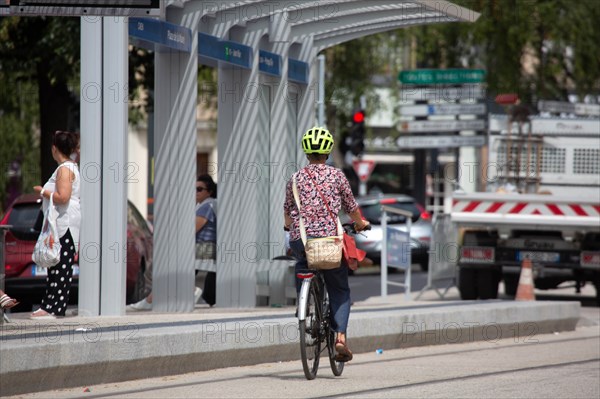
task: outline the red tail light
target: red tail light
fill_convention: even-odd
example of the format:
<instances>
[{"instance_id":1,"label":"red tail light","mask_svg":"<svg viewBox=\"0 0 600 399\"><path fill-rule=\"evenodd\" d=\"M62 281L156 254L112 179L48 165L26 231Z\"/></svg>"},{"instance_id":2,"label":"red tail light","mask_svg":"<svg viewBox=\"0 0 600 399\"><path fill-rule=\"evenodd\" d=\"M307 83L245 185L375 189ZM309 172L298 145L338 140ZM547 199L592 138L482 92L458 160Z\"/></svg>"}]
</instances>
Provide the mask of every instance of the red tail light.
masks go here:
<instances>
[{"instance_id":1,"label":"red tail light","mask_svg":"<svg viewBox=\"0 0 600 399\"><path fill-rule=\"evenodd\" d=\"M298 273L296 274L297 278L302 279L308 279L313 277L314 275L314 273L313 273L307 272L309 273Z\"/></svg>"},{"instance_id":2,"label":"red tail light","mask_svg":"<svg viewBox=\"0 0 600 399\"><path fill-rule=\"evenodd\" d=\"M20 265L20 267L16 265L8 264L5 265L5 273L6 277L15 277L21 275L28 265L24 263Z\"/></svg>"},{"instance_id":3,"label":"red tail light","mask_svg":"<svg viewBox=\"0 0 600 399\"><path fill-rule=\"evenodd\" d=\"M495 256L495 249L492 247L461 247L461 261L464 263L493 263Z\"/></svg>"},{"instance_id":4,"label":"red tail light","mask_svg":"<svg viewBox=\"0 0 600 399\"><path fill-rule=\"evenodd\" d=\"M420 218L423 220L429 220L431 219L431 215L419 204L416 204L417 207L420 212Z\"/></svg>"},{"instance_id":5,"label":"red tail light","mask_svg":"<svg viewBox=\"0 0 600 399\"><path fill-rule=\"evenodd\" d=\"M380 200L380 204L384 205L388 205L395 204L397 202L396 199L392 198L388 198L386 199L382 199Z\"/></svg>"}]
</instances>

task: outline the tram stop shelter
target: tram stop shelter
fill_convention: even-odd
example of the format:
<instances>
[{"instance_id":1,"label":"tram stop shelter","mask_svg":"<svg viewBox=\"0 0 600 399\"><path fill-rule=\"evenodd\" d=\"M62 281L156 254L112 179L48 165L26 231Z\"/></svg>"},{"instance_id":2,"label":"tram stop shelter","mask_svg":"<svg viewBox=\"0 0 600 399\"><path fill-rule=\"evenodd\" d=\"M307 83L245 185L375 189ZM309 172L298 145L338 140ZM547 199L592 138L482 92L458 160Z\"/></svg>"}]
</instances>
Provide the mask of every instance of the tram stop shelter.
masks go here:
<instances>
[{"instance_id":1,"label":"tram stop shelter","mask_svg":"<svg viewBox=\"0 0 600 399\"><path fill-rule=\"evenodd\" d=\"M80 315L124 315L126 222L126 183L131 171L127 164L127 100L127 63L128 35L155 42L154 192L153 311L158 312L189 312L193 310L195 248L196 108L199 101L198 63L218 67L217 97L218 101L218 196L217 307L253 307L256 303L256 273L268 269L272 259L284 252L283 205L286 183L291 174L306 163L298 142L303 131L315 125L318 79L316 64L318 54L324 49L364 36L417 25L453 22L474 22L480 14L443 0L277 0L242 0L230 1L169 0L160 2L159 9L131 9L127 12L114 10L109 14L61 10L57 15L82 15L81 52L81 157L83 218L80 248ZM30 11L30 15L49 13L47 8ZM10 14L21 12L12 6Z\"/></svg>"}]
</instances>

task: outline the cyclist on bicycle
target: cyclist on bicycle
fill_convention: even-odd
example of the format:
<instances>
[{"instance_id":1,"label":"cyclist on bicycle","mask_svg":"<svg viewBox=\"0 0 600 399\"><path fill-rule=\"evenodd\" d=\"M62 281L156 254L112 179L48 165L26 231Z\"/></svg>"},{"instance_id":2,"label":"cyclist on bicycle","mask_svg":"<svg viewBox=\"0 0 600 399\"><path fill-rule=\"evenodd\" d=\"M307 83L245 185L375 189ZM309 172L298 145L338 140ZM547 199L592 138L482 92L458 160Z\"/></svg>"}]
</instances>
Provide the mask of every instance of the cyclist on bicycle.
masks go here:
<instances>
[{"instance_id":1,"label":"cyclist on bicycle","mask_svg":"<svg viewBox=\"0 0 600 399\"><path fill-rule=\"evenodd\" d=\"M317 190L316 183L333 213L337 216L341 207L353 220L357 231L364 230L370 224L363 220L347 179L342 171L325 163L334 145L333 136L326 128L315 127L308 130L302 137L302 147L310 164L296 173L287 183L284 207L285 226L290 232L290 246L297 260L296 271L308 268L303 243L300 237L298 209L294 200L292 183L295 176L307 236L311 238L337 236L337 226ZM329 297L332 318L331 324L336 334L335 348L337 353L336 361L348 361L352 359L352 352L347 348L346 335L351 303L348 276L348 267L342 259L342 267L323 271ZM297 291L299 292L302 282L297 278Z\"/></svg>"}]
</instances>

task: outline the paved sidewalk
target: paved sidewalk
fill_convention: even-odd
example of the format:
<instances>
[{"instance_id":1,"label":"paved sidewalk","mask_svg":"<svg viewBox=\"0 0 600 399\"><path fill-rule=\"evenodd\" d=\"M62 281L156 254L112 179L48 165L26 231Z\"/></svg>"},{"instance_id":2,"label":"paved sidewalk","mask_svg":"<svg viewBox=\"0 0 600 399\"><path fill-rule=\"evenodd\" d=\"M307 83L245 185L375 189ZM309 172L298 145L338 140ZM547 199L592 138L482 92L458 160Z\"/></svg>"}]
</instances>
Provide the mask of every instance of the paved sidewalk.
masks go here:
<instances>
[{"instance_id":1,"label":"paved sidewalk","mask_svg":"<svg viewBox=\"0 0 600 399\"><path fill-rule=\"evenodd\" d=\"M150 311L128 312L124 317L67 317L55 320L29 320L26 314L15 314L11 323L3 326L0 338L0 380L2 384L0 395L6 395L174 374L225 367L299 359L297 319L293 318L295 307L275 308L227 309L210 308L206 305L198 305L192 314L161 314ZM406 302L403 294L372 298L353 305L348 333L350 347L357 353L414 346L454 343L476 340L495 340L512 336L538 334L574 329L580 317L580 304L572 302L459 301L456 289L451 289L447 300L441 301L433 291L426 292L419 301Z\"/></svg>"}]
</instances>

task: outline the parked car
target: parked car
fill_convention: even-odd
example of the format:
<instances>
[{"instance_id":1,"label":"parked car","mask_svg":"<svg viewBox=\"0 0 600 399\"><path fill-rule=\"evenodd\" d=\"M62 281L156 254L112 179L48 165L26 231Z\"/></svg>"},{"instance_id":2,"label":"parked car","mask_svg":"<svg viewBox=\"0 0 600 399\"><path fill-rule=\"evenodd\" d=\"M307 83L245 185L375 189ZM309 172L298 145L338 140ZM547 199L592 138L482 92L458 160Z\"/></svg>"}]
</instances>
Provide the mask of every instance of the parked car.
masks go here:
<instances>
[{"instance_id":1,"label":"parked car","mask_svg":"<svg viewBox=\"0 0 600 399\"><path fill-rule=\"evenodd\" d=\"M31 194L25 194L18 197L8 209L0 223L13 226L6 232L5 281L5 290L8 295L19 300L20 304L13 311L30 311L33 305L39 304L45 292L47 269L37 266L32 260L33 249L40 232L43 220L43 214L41 208L42 201L39 195ZM128 201L127 212L127 244L126 299L127 303L137 302L145 296L145 284L144 271L152 264L153 240L152 227L142 216L132 203ZM79 267L76 260L74 267L74 277L70 295L70 304L76 304L78 300L78 281Z\"/></svg>"},{"instance_id":2,"label":"parked car","mask_svg":"<svg viewBox=\"0 0 600 399\"><path fill-rule=\"evenodd\" d=\"M431 218L428 212L410 196L399 194L378 194L358 197L356 199L363 217L371 223L372 227L370 231L363 232L355 236L357 247L367 252L367 256L376 263L380 263L383 234L381 226L382 216L381 205L385 205L411 212L413 214L410 234L411 262L420 264L422 270L428 270L428 253L432 232ZM391 227L406 230L406 218L400 215L388 213L387 224ZM342 216L342 223L349 222L349 217L346 221Z\"/></svg>"}]
</instances>

